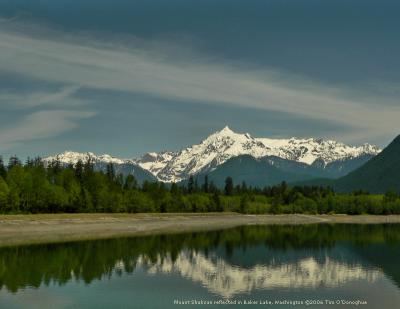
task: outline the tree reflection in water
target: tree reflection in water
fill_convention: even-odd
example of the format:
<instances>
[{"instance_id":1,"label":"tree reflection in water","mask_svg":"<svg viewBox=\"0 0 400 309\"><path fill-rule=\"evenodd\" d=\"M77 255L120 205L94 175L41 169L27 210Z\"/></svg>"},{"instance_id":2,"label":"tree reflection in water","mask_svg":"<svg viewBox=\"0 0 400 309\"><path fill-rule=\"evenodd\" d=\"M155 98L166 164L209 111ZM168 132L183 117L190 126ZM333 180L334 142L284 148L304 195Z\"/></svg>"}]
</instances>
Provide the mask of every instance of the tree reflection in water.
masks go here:
<instances>
[{"instance_id":1,"label":"tree reflection in water","mask_svg":"<svg viewBox=\"0 0 400 309\"><path fill-rule=\"evenodd\" d=\"M0 286L14 293L23 288L54 284L62 285L72 280L82 281L88 284L94 281L134 272L138 266L151 273L176 273L195 282L199 282L210 291L225 297L230 297L236 293L249 292L253 289L265 289L277 287L294 288L314 288L318 286L335 286L350 280L375 280L383 275L390 276L399 286L400 280L400 271L397 265L400 254L400 225L323 225L263 226L247 226L221 231L100 240L80 242L0 248Z\"/></svg>"}]
</instances>

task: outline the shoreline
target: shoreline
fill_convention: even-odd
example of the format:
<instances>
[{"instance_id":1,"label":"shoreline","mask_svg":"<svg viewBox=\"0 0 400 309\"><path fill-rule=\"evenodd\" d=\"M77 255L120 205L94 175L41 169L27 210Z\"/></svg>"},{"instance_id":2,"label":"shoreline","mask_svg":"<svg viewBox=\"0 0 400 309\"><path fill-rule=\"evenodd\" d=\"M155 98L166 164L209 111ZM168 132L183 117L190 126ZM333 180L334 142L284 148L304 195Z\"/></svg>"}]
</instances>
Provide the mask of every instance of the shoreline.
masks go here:
<instances>
[{"instance_id":1,"label":"shoreline","mask_svg":"<svg viewBox=\"0 0 400 309\"><path fill-rule=\"evenodd\" d=\"M51 243L86 240L103 239L121 237L140 236L170 233L197 232L225 229L245 225L305 224L369 224L400 223L400 215L377 216L371 215L308 215L300 214L278 215L245 215L233 213L202 213L195 214L191 213L143 214L116 214L96 213L94 214L49 214L27 215L0 215L0 247L9 246Z\"/></svg>"}]
</instances>

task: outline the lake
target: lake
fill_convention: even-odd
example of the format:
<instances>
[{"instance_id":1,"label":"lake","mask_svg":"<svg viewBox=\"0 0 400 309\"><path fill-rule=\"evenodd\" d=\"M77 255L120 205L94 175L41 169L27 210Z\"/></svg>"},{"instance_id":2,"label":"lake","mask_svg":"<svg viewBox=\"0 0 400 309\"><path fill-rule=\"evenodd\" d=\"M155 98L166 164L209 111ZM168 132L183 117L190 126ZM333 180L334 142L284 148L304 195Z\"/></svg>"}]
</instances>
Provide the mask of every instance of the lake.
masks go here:
<instances>
[{"instance_id":1,"label":"lake","mask_svg":"<svg viewBox=\"0 0 400 309\"><path fill-rule=\"evenodd\" d=\"M206 304L206 308L224 308L248 306L254 308L268 307L285 308L330 308L341 307L343 303L355 308L400 308L400 225L338 225L316 224L308 225L245 226L221 231L138 237L0 248L0 308L161 308L200 307L194 302Z\"/></svg>"}]
</instances>

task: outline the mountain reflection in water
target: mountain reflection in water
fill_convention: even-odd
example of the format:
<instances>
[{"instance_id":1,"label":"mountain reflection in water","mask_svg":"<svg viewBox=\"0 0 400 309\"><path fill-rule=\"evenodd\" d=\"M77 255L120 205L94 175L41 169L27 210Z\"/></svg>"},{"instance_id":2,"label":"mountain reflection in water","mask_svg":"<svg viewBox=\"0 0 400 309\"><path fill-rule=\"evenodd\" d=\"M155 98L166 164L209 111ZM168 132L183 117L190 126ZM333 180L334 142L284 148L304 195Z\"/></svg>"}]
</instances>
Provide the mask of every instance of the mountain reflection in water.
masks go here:
<instances>
[{"instance_id":1,"label":"mountain reflection in water","mask_svg":"<svg viewBox=\"0 0 400 309\"><path fill-rule=\"evenodd\" d=\"M377 269L369 269L360 265L351 265L333 260L328 257L322 263L318 262L312 257L299 260L294 263L272 265L256 265L249 269L231 265L222 259L214 261L199 253L190 254L182 252L175 261L168 259L161 259L148 268L148 272L153 274L158 273L178 273L182 276L195 282L199 282L210 291L215 294L228 298L244 292L249 293L255 289L290 288L300 288L335 287L350 281L366 280L372 282L379 278L383 275L381 271Z\"/></svg>"},{"instance_id":2,"label":"mountain reflection in water","mask_svg":"<svg viewBox=\"0 0 400 309\"><path fill-rule=\"evenodd\" d=\"M62 286L69 282L82 281L89 285L98 280L111 280L115 277L131 274L135 277L135 270L141 269L149 275L174 274L203 286L211 293L223 297L230 297L243 293L250 293L255 290L288 289L315 289L323 287L336 287L349 282L365 281L372 283L384 277L390 278L398 287L400 280L400 271L397 265L400 255L400 225L305 225L301 226L249 226L214 232L192 233L78 242L69 243L0 248L0 287L14 293L28 287L37 288L56 284Z\"/></svg>"}]
</instances>

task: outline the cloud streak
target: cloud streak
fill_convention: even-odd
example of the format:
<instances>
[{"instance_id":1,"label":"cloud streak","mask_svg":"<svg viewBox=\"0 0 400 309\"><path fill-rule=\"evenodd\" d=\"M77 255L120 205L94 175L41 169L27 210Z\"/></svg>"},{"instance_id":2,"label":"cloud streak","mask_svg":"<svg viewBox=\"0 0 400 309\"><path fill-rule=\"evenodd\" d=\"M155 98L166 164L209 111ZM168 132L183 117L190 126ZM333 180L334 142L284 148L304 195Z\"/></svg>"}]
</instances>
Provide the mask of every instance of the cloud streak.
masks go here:
<instances>
[{"instance_id":1,"label":"cloud streak","mask_svg":"<svg viewBox=\"0 0 400 309\"><path fill-rule=\"evenodd\" d=\"M58 106L64 104L66 99L68 99L69 106L77 106L83 103L78 99L72 97L80 88L76 86L69 86L61 89L57 91L41 91L24 93L10 92L0 92L0 102L2 107L7 107L11 109L21 109L38 107L43 106Z\"/></svg>"},{"instance_id":2,"label":"cloud streak","mask_svg":"<svg viewBox=\"0 0 400 309\"><path fill-rule=\"evenodd\" d=\"M146 48L151 45L140 45L112 46L102 41L76 37L72 39L62 34L56 36L43 34L29 36L9 28L0 29L0 70L24 75L41 80L65 84L67 88L57 95L70 96L80 87L137 93L185 102L220 104L262 109L287 113L302 117L332 122L353 128L344 139L351 140L363 140L395 134L400 113L400 107L391 105L384 108L380 105L365 104L357 100L349 99L345 92L337 91L315 84L298 80L294 83L291 76L277 78L270 72L261 72L246 70L228 64L211 62L198 57L175 60L170 55L166 56ZM50 99L39 93L43 100L26 100L27 105L44 104L53 101L50 94Z\"/></svg>"},{"instance_id":3,"label":"cloud streak","mask_svg":"<svg viewBox=\"0 0 400 309\"><path fill-rule=\"evenodd\" d=\"M56 110L52 111L39 111L26 116L11 127L0 130L0 144L3 150L8 149L22 142L27 141L52 137L56 136L66 131L74 129L78 126L77 120L91 117L96 114L93 112L89 112L61 110Z\"/></svg>"}]
</instances>

